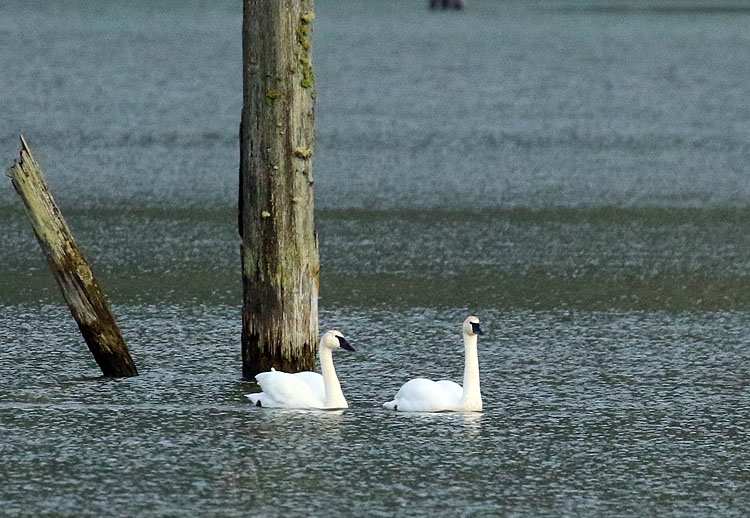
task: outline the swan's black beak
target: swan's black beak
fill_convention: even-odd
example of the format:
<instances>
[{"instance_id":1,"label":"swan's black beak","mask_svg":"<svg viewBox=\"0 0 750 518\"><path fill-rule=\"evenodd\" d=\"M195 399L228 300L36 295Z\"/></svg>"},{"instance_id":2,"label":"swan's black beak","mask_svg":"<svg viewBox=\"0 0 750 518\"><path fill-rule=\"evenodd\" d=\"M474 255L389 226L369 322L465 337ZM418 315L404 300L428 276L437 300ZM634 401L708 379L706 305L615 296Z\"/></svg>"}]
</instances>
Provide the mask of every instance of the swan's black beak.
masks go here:
<instances>
[{"instance_id":1,"label":"swan's black beak","mask_svg":"<svg viewBox=\"0 0 750 518\"><path fill-rule=\"evenodd\" d=\"M337 336L341 348L350 351L355 352L355 349L349 344L345 338L338 336Z\"/></svg>"},{"instance_id":2,"label":"swan's black beak","mask_svg":"<svg viewBox=\"0 0 750 518\"><path fill-rule=\"evenodd\" d=\"M473 323L472 321L471 326L472 324L472 331L475 333L473 334L482 335L485 334L481 328L479 323Z\"/></svg>"}]
</instances>

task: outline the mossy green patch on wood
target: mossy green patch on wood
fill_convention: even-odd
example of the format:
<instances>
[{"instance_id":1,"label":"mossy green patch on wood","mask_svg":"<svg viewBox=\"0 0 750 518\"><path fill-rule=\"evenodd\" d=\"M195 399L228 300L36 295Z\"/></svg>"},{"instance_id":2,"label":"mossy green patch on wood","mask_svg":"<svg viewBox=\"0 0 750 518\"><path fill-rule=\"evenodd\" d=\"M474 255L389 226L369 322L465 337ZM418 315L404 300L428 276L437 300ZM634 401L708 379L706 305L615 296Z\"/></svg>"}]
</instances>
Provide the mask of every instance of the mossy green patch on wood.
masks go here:
<instances>
[{"instance_id":1,"label":"mossy green patch on wood","mask_svg":"<svg viewBox=\"0 0 750 518\"><path fill-rule=\"evenodd\" d=\"M281 96L281 92L278 90L273 89L269 89L265 94L266 102L268 106L273 106L277 99Z\"/></svg>"},{"instance_id":2,"label":"mossy green patch on wood","mask_svg":"<svg viewBox=\"0 0 750 518\"><path fill-rule=\"evenodd\" d=\"M299 71L302 77L299 85L306 89L312 88L315 81L309 51L311 47L311 29L310 24L314 18L314 13L310 12L306 12L301 15L299 23L295 32L296 38L301 50L295 53L295 58L299 65Z\"/></svg>"},{"instance_id":3,"label":"mossy green patch on wood","mask_svg":"<svg viewBox=\"0 0 750 518\"><path fill-rule=\"evenodd\" d=\"M302 23L297 27L296 33L296 37L298 42L302 48L307 52L310 48L311 44L308 38L309 34L308 28L306 24Z\"/></svg>"},{"instance_id":4,"label":"mossy green patch on wood","mask_svg":"<svg viewBox=\"0 0 750 518\"><path fill-rule=\"evenodd\" d=\"M300 83L302 87L307 89L313 87L315 80L311 61L306 53L304 55L300 54L298 57L298 61L301 68L301 72L302 78Z\"/></svg>"},{"instance_id":5,"label":"mossy green patch on wood","mask_svg":"<svg viewBox=\"0 0 750 518\"><path fill-rule=\"evenodd\" d=\"M300 83L301 86L306 89L312 88L314 85L314 76L312 72L311 68L308 70L303 68L303 78Z\"/></svg>"}]
</instances>

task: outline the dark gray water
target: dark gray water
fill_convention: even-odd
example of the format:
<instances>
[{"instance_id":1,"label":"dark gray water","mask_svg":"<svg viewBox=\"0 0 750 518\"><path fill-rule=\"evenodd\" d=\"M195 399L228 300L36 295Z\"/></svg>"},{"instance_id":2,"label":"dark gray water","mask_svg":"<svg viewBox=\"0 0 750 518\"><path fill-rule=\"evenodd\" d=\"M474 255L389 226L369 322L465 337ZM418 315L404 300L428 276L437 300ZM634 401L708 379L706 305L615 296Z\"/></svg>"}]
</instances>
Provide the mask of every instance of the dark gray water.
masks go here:
<instances>
[{"instance_id":1,"label":"dark gray water","mask_svg":"<svg viewBox=\"0 0 750 518\"><path fill-rule=\"evenodd\" d=\"M112 304L142 376L121 381L101 380L47 269L9 182L0 195L0 516L424 516L746 516L750 511L750 338L750 60L750 11L744 3L628 2L470 2L463 13L429 13L422 2L317 1L315 61L318 91L316 163L317 225L321 240L321 329L339 328L357 348L357 354L336 353L335 362L351 408L343 412L272 411L253 408L243 396L255 386L240 379L240 282L235 210L241 70L239 2L3 2L0 6L0 151L9 166L24 132ZM459 325L468 313L479 314L487 331L480 344L483 414L399 415L379 408L408 377L460 378L462 366Z\"/></svg>"}]
</instances>

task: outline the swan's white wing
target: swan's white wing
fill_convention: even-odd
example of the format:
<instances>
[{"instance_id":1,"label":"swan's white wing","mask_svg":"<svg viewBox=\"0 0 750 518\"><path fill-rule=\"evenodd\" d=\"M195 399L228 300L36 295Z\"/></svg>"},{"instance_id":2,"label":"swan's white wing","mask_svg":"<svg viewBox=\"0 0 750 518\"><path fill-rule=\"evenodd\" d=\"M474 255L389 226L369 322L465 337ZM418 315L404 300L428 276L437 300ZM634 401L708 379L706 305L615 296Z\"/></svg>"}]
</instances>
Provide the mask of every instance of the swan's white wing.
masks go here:
<instances>
[{"instance_id":1,"label":"swan's white wing","mask_svg":"<svg viewBox=\"0 0 750 518\"><path fill-rule=\"evenodd\" d=\"M424 378L417 378L407 382L400 388L393 401L386 403L384 407L400 411L415 412L434 412L454 409L458 400L461 396L455 397L456 393L453 387L448 388L445 380L437 382ZM462 391L459 385L460 395Z\"/></svg>"},{"instance_id":2,"label":"swan's white wing","mask_svg":"<svg viewBox=\"0 0 750 518\"><path fill-rule=\"evenodd\" d=\"M324 391L318 386L322 384L322 375L314 373L307 373L301 376L302 373L293 374L277 371L259 373L256 378L263 391L260 400L262 407L303 408L322 408L324 404ZM315 376L321 377L318 383Z\"/></svg>"},{"instance_id":3,"label":"swan's white wing","mask_svg":"<svg viewBox=\"0 0 750 518\"><path fill-rule=\"evenodd\" d=\"M319 373L307 371L292 374L297 378L303 380L308 386L310 390L321 402L325 401L325 389L323 376Z\"/></svg>"},{"instance_id":4,"label":"swan's white wing","mask_svg":"<svg viewBox=\"0 0 750 518\"><path fill-rule=\"evenodd\" d=\"M448 380L440 380L435 383L447 394L456 401L460 400L463 396L463 390L462 386L455 382Z\"/></svg>"}]
</instances>

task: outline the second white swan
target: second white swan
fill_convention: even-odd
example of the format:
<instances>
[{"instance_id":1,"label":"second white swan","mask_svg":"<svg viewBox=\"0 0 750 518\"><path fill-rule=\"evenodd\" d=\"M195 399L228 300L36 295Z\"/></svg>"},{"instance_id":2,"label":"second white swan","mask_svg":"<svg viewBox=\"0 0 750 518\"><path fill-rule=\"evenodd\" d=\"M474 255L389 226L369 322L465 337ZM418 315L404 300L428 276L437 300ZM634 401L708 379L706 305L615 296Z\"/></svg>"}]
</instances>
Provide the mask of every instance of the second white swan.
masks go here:
<instances>
[{"instance_id":1,"label":"second white swan","mask_svg":"<svg viewBox=\"0 0 750 518\"><path fill-rule=\"evenodd\" d=\"M482 401L480 389L479 368L477 348L478 335L484 334L480 326L479 319L475 316L469 316L463 323L462 330L465 352L465 364L463 386L448 380L433 381L425 378L417 378L409 381L402 386L393 400L384 404L385 408L404 412L482 411Z\"/></svg>"}]
</instances>

